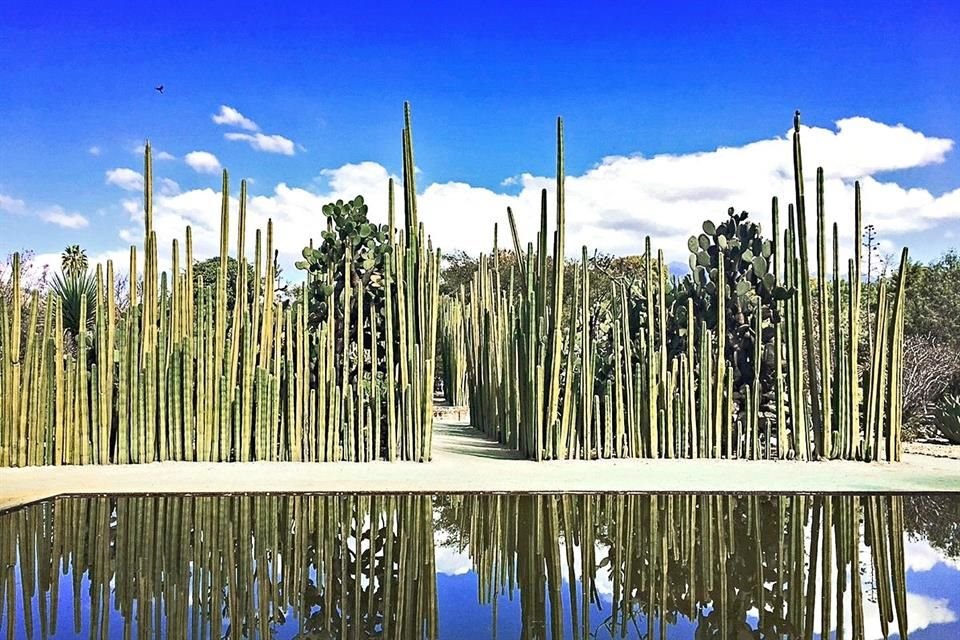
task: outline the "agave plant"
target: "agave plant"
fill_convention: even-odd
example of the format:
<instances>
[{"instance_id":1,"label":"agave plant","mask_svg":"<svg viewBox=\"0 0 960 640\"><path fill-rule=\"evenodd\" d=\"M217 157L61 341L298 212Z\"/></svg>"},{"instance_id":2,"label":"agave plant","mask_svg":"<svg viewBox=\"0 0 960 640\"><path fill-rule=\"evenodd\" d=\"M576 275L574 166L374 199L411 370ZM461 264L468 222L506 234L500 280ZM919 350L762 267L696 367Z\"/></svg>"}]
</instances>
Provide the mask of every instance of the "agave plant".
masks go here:
<instances>
[{"instance_id":1,"label":"agave plant","mask_svg":"<svg viewBox=\"0 0 960 640\"><path fill-rule=\"evenodd\" d=\"M61 274L55 274L51 282L51 288L59 299L63 317L64 328L74 336L78 335L81 324L81 301L86 298L85 316L84 321L86 328L94 327L96 308L96 279L92 274L85 272L71 272Z\"/></svg>"},{"instance_id":2,"label":"agave plant","mask_svg":"<svg viewBox=\"0 0 960 640\"><path fill-rule=\"evenodd\" d=\"M953 444L960 444L960 396L945 396L942 402L933 412L933 420L942 435Z\"/></svg>"}]
</instances>

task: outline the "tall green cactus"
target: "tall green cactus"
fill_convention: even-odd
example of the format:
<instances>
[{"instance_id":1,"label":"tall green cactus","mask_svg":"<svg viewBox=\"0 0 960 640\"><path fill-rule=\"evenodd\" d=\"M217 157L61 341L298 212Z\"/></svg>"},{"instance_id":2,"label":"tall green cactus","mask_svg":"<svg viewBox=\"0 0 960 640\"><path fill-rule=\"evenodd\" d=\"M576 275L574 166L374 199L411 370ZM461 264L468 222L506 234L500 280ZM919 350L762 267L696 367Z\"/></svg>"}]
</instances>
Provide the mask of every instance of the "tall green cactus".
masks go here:
<instances>
[{"instance_id":1,"label":"tall green cactus","mask_svg":"<svg viewBox=\"0 0 960 640\"><path fill-rule=\"evenodd\" d=\"M833 277L829 278L823 170L817 171L817 210L816 281L811 278L798 113L793 134L796 203L788 206L787 223L782 229L777 200L773 201L773 239L763 239L759 226L732 212L723 224L705 223L702 233L689 239L691 275L668 288L661 251L655 257L648 237L644 254L644 281L639 296L615 285L610 303L598 309L592 305L589 251L584 247L578 269L563 260L564 219L562 123L558 123L557 219L552 255L547 255L548 219L546 192L542 193L539 232L523 254L513 210L507 211L523 291L518 295L499 281L499 273L483 255L468 296L460 297L466 347L466 372L472 419L478 428L534 459L616 457L747 457L877 459L897 460L900 452L900 378L902 374L903 284L898 280L882 292L872 363L863 376L856 362L861 331L859 247L842 283L836 225L832 243ZM559 294L567 267L581 284L570 295ZM861 225L860 187L857 183L854 215L857 228ZM572 320L565 328L559 319L565 315Z\"/></svg>"},{"instance_id":2,"label":"tall green cactus","mask_svg":"<svg viewBox=\"0 0 960 640\"><path fill-rule=\"evenodd\" d=\"M143 258L131 247L129 301L123 314L115 306L114 264L98 265L90 296L82 296L80 317L90 309L93 322L78 325L75 351L64 337L63 318L55 297L48 296L42 315L36 293L24 324L24 297L19 284L19 257L14 257L13 299L0 302L0 465L141 463L166 460L213 461L284 460L300 461L398 459L426 461L430 458L436 325L439 314L439 255L417 223L409 105L404 111L405 228L397 231L391 222L383 240L389 251L383 297L370 303L361 283L335 300L331 294L324 303L344 305L341 320L316 326L309 323L315 296L328 282L326 273L308 277L299 300L285 307L274 297L275 262L272 221L267 222L265 252L262 231L256 230L252 268L248 268L247 189L241 181L236 236L236 281L228 282L231 204L227 172L223 172L219 264L216 281L194 283L192 232L185 228L185 265L180 263L180 243L173 239L171 272L159 271L156 232L153 226L153 176L150 144L144 154L144 223ZM379 350L370 352L367 335L385 330L388 344L383 364ZM363 353L354 372L333 355L338 338L345 353ZM253 296L239 295L232 309L228 309L228 284L237 292L253 291ZM248 272L256 278L248 289Z\"/></svg>"}]
</instances>

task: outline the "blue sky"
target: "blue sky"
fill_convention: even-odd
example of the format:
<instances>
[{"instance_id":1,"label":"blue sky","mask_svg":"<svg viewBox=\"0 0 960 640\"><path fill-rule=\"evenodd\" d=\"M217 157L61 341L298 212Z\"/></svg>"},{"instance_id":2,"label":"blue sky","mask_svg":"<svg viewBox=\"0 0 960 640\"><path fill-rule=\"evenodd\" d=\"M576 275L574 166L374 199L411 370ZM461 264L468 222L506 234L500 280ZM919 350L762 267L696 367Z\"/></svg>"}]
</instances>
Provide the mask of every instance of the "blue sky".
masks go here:
<instances>
[{"instance_id":1,"label":"blue sky","mask_svg":"<svg viewBox=\"0 0 960 640\"><path fill-rule=\"evenodd\" d=\"M44 3L7 0L0 9L0 254L24 247L46 254L78 241L96 257L110 257L137 240L136 182L116 169L143 170L134 149L147 139L173 159L157 162L156 176L169 181L159 206L161 245L193 223L203 256L218 216L210 192L220 189L216 174L199 172L184 160L194 150L211 154L236 177L252 178L258 222L275 217L282 255L294 256L307 231L323 226L313 213L324 199L360 190L380 210L386 175L398 173L402 101L413 102L419 184L428 228L444 248L484 249L511 201L533 220L537 192L554 170L554 117L566 118L568 174L582 180L572 186L570 246L584 243L618 253L640 252L646 232L673 258L682 259L684 240L702 218L723 216L727 205L750 210L765 209L771 195L790 198L769 158L790 162L782 144L761 153L741 152L752 143L785 138L795 107L822 135L805 142L809 176L820 160L836 182L828 190L828 213L841 217L841 234L847 233L852 180L866 177L865 213L878 227L888 252L907 242L917 257L931 258L957 243L960 232L960 96L960 6L957 2L876 3L683 3L483 3L466 11L445 2L404 6L375 3L211 3L150 2ZM225 104L256 124L256 129L214 123ZM742 151L718 158L708 155L720 147ZM717 163L732 172L721 181L716 174Z\"/></svg>"}]
</instances>

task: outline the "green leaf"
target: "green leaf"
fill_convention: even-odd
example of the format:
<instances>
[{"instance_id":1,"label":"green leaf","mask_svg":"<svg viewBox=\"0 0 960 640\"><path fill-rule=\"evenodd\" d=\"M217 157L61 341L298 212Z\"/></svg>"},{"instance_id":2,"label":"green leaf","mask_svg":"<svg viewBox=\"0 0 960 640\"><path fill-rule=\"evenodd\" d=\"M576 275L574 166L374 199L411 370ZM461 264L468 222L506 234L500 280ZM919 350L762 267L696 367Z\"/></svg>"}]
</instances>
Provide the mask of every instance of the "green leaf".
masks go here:
<instances>
[{"instance_id":1,"label":"green leaf","mask_svg":"<svg viewBox=\"0 0 960 640\"><path fill-rule=\"evenodd\" d=\"M703 222L702 227L704 232L709 235L712 236L716 234L716 226L711 220L707 220Z\"/></svg>"},{"instance_id":2,"label":"green leaf","mask_svg":"<svg viewBox=\"0 0 960 640\"><path fill-rule=\"evenodd\" d=\"M697 236L691 236L688 240L688 248L692 253L696 253L699 248L699 242Z\"/></svg>"}]
</instances>

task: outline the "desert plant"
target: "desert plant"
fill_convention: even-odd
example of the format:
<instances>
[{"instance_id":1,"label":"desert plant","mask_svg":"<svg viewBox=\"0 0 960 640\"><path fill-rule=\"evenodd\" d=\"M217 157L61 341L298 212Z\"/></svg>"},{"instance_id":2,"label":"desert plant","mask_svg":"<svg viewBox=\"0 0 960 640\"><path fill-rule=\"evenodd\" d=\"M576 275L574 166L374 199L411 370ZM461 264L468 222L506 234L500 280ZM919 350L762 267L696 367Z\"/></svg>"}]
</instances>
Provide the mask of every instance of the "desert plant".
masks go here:
<instances>
[{"instance_id":1,"label":"desert plant","mask_svg":"<svg viewBox=\"0 0 960 640\"><path fill-rule=\"evenodd\" d=\"M824 202L824 172L816 170L816 247L809 248L798 113L794 117L793 160L796 201L787 207L786 224L781 228L778 201L772 200L772 236L766 240L744 213L732 215L723 224L704 223L704 233L690 239L692 275L674 286L666 276L662 251L653 252L649 237L641 261L644 275L631 282L609 277L611 304L595 305L596 267L583 246L581 264L568 275L564 257L565 224L563 126L558 122L555 228L549 229L547 193L542 192L539 233L523 248L511 209L507 210L517 270L509 270L506 288L496 245L490 257L482 256L468 290L461 295L471 416L477 428L534 458L685 457L776 457L899 460L902 405L904 299L907 255L904 249L897 277L881 277L870 322L870 360L861 368L857 359L860 336L868 334L863 314L859 245L841 275L837 225L833 224L830 248ZM857 237L861 230L860 184L855 185L854 224Z\"/></svg>"},{"instance_id":2,"label":"desert plant","mask_svg":"<svg viewBox=\"0 0 960 640\"><path fill-rule=\"evenodd\" d=\"M74 336L79 335L81 322L88 328L93 328L95 322L97 285L95 276L84 271L78 272L71 269L61 274L54 274L50 282L50 288L58 298L63 319L64 328Z\"/></svg>"},{"instance_id":3,"label":"desert plant","mask_svg":"<svg viewBox=\"0 0 960 640\"><path fill-rule=\"evenodd\" d=\"M48 296L25 292L19 258L14 258L8 293L0 302L0 466L129 463L169 460L228 461L429 460L431 448L435 332L438 310L439 257L417 220L410 113L405 105L403 135L403 227L394 227L392 183L386 237L378 236L383 257L382 306L365 305L364 288L376 289L374 278L343 278L343 295L334 301L327 274L309 274L295 303L281 304L274 288L278 272L273 245L273 221L255 232L253 257L247 255L247 188L241 181L237 227L232 227L228 175L223 174L219 253L208 277L195 273L191 227L186 227L184 242L171 241L171 270L160 271L153 217L153 177L150 145L144 149L144 251L131 246L126 304L116 303L117 280L111 260L87 275L82 250L71 246L64 254L65 273L57 278ZM329 296L325 301L332 320L315 326L307 322L321 286ZM384 333L384 349L365 349L353 336ZM237 230L235 255L228 255L231 227ZM353 371L335 354L353 354ZM243 292L253 290L230 304L229 291ZM372 376L378 362L389 375ZM367 256L362 250L356 253L365 269Z\"/></svg>"},{"instance_id":4,"label":"desert plant","mask_svg":"<svg viewBox=\"0 0 960 640\"><path fill-rule=\"evenodd\" d=\"M960 444L960 396L945 396L933 412L933 420L939 431L947 440L954 444Z\"/></svg>"}]
</instances>

